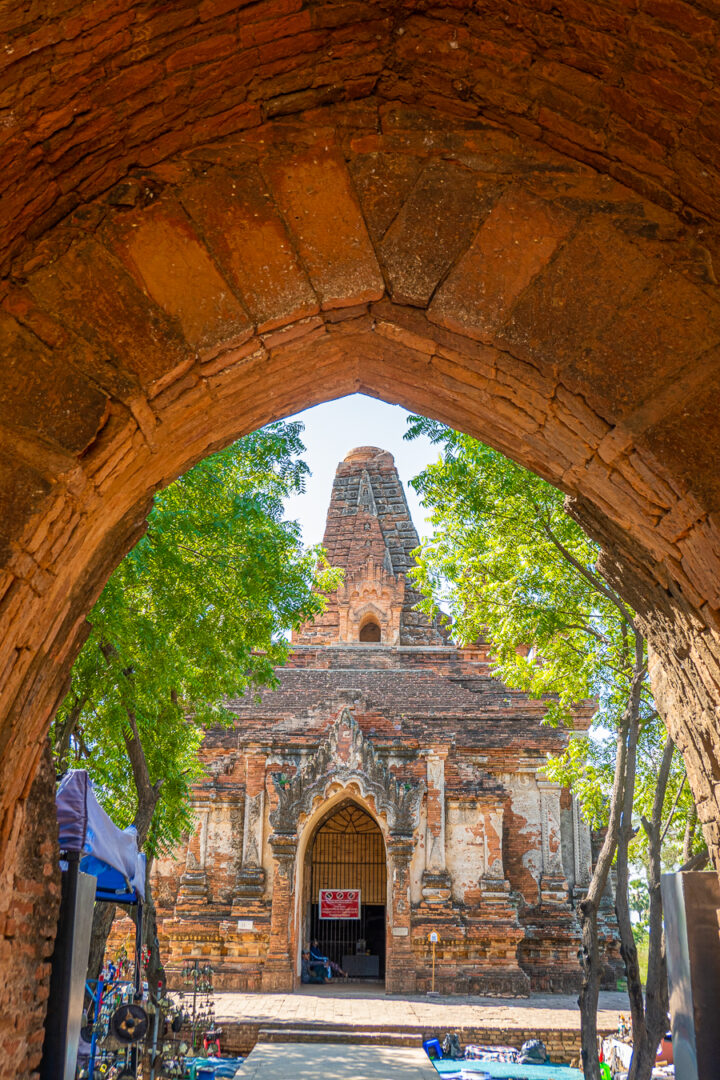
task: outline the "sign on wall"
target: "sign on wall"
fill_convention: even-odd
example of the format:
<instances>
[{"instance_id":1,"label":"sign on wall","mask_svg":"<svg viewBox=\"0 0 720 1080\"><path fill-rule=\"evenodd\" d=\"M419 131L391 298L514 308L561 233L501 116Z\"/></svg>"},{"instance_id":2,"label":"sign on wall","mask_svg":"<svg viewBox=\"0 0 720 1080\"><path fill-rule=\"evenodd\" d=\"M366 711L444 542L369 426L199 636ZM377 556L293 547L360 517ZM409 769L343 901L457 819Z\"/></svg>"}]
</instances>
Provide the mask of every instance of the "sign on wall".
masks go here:
<instances>
[{"instance_id":1,"label":"sign on wall","mask_svg":"<svg viewBox=\"0 0 720 1080\"><path fill-rule=\"evenodd\" d=\"M360 890L338 890L320 889L319 894L319 919L360 919Z\"/></svg>"}]
</instances>

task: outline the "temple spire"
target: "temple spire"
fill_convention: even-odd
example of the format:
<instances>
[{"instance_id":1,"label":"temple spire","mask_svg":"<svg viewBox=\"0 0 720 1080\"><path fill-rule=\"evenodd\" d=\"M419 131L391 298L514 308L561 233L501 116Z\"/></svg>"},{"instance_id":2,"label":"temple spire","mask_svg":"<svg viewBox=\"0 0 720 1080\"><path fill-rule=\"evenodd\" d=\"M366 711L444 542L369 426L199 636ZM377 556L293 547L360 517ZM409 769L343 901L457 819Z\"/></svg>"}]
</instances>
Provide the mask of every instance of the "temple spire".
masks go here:
<instances>
[{"instance_id":1,"label":"temple spire","mask_svg":"<svg viewBox=\"0 0 720 1080\"><path fill-rule=\"evenodd\" d=\"M377 511L370 478L366 470L362 470L357 501L358 510L365 510L372 515L377 516Z\"/></svg>"},{"instance_id":2,"label":"temple spire","mask_svg":"<svg viewBox=\"0 0 720 1080\"><path fill-rule=\"evenodd\" d=\"M369 643L388 645L443 645L448 637L443 631L414 608L420 598L419 594L408 582L408 574L419 539L411 518L404 490L391 454L377 447L364 446L352 450L338 466L333 486L323 542L331 565L342 568L346 574L344 584L331 598L325 614L314 622L305 624L293 637L296 644Z\"/></svg>"}]
</instances>

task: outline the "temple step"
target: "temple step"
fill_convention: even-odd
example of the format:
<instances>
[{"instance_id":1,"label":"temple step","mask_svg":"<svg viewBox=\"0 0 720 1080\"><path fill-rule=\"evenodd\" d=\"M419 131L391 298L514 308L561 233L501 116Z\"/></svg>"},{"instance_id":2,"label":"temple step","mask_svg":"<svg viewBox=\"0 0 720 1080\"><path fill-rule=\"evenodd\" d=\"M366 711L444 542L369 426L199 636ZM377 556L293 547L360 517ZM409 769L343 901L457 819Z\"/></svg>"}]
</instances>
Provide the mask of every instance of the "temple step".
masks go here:
<instances>
[{"instance_id":1,"label":"temple step","mask_svg":"<svg viewBox=\"0 0 720 1080\"><path fill-rule=\"evenodd\" d=\"M365 1045L416 1047L422 1043L423 1033L421 1029L411 1030L384 1030L373 1027L338 1026L330 1028L326 1026L287 1023L278 1026L261 1028L258 1033L258 1042L271 1042L284 1043L311 1042L341 1044L351 1043Z\"/></svg>"}]
</instances>

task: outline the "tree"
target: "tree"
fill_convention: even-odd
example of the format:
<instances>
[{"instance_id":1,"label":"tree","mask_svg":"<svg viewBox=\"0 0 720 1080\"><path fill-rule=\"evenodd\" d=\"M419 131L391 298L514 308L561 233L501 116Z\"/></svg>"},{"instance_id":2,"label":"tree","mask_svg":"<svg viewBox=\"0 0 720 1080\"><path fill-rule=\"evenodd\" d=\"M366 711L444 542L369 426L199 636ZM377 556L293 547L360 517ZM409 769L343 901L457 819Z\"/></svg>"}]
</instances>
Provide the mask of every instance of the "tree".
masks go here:
<instances>
[{"instance_id":1,"label":"tree","mask_svg":"<svg viewBox=\"0 0 720 1080\"><path fill-rule=\"evenodd\" d=\"M602 970L599 952L598 912L613 860L617 854L617 917L629 988L635 1051L629 1077L640 1080L650 1076L656 1048L666 1025L667 1003L659 887L663 805L674 759L673 748L656 712L648 681L646 644L633 610L594 570L598 549L565 512L562 493L481 443L425 418L411 417L406 438L424 434L442 448L441 458L412 481L424 504L432 510L433 537L420 551L415 580L425 597L422 606L432 616L443 606L451 612L454 636L463 643L487 637L493 644L496 673L509 685L546 701L546 722L570 724L574 704L591 697L599 702L594 725L597 738L571 736L567 753L547 766L547 774L577 791L589 820L607 829L587 894L580 905L583 979L580 1000L585 1077L598 1079L596 1013ZM650 868L649 920L651 927L647 1005L643 1000L628 898L631 846L636 836L636 780L639 753L644 764L652 758L653 798L644 821Z\"/></svg>"},{"instance_id":2,"label":"tree","mask_svg":"<svg viewBox=\"0 0 720 1080\"><path fill-rule=\"evenodd\" d=\"M70 689L54 724L54 741L59 769L80 761L89 769L104 807L121 827L134 824L149 861L172 850L191 825L190 789L201 773L197 750L208 725L232 722L224 700L274 683L274 669L286 660L288 645L284 632L324 610L324 592L337 586L338 574L327 567L320 550L303 551L298 524L283 520L284 498L303 489L307 466L300 460L302 425L274 423L205 460L155 497L145 535L114 572L88 618L90 633L72 671ZM114 910L98 906L90 971L99 969ZM153 908L149 903L148 944L154 945Z\"/></svg>"}]
</instances>

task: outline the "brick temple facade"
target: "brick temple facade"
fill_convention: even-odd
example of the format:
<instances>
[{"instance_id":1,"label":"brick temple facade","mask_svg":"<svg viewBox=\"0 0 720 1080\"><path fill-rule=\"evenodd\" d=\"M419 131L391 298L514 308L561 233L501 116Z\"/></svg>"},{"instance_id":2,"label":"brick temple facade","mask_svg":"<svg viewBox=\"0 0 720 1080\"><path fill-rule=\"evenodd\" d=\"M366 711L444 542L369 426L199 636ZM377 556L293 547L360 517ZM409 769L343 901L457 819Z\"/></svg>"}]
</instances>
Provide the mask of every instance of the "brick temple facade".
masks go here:
<instances>
[{"instance_id":1,"label":"brick temple facade","mask_svg":"<svg viewBox=\"0 0 720 1080\"><path fill-rule=\"evenodd\" d=\"M344 584L332 597L324 615L295 634L290 662L278 672L279 686L264 693L259 704L249 697L231 702L236 725L207 734L202 752L209 774L194 792L197 827L184 850L157 865L155 883L162 947L170 978L190 956L211 961L219 989L289 990L298 984L301 948L316 935L327 954L357 975L384 978L388 992L427 990L431 977L430 931L438 932L436 985L439 991L508 994L575 988L579 983L577 901L589 882L592 860L591 834L571 793L543 777L545 756L566 746L567 732L542 726L543 704L510 690L491 674L489 646L455 647L440 622L431 622L414 608L419 598L407 576L418 539L391 454L366 446L351 452L336 470L324 541L331 564L345 569ZM320 920L317 906L318 888L361 889L360 920ZM587 727L592 708L579 708L575 728Z\"/></svg>"}]
</instances>

